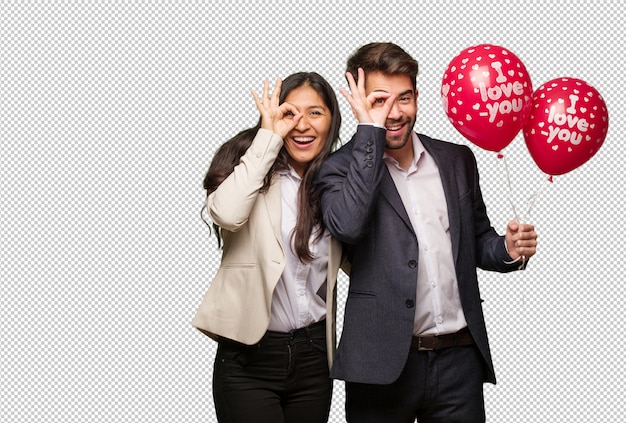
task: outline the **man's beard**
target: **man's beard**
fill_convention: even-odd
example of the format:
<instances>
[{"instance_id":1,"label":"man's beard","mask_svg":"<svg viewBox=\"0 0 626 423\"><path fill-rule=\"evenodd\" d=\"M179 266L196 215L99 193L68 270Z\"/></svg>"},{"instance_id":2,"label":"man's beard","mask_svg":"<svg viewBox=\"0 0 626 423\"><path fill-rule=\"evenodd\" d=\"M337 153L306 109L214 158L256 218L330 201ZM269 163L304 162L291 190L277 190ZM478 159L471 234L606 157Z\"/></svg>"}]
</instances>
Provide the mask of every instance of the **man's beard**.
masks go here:
<instances>
[{"instance_id":1,"label":"man's beard","mask_svg":"<svg viewBox=\"0 0 626 423\"><path fill-rule=\"evenodd\" d=\"M388 137L386 140L386 144L385 145L386 149L393 150L401 149L406 146L412 135L412 130L416 119L409 119L401 123L405 125L404 127L405 133L400 136L395 136L390 140ZM397 126L398 122L386 125L388 127Z\"/></svg>"}]
</instances>

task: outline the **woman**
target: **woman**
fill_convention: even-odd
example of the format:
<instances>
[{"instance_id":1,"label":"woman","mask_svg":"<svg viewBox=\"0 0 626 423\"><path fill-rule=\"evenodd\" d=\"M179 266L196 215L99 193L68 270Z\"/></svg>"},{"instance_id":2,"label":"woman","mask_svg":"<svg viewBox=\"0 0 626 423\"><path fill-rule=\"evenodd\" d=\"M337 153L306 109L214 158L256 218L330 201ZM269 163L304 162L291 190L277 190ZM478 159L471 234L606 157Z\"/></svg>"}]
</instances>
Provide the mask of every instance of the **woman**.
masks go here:
<instances>
[{"instance_id":1,"label":"woman","mask_svg":"<svg viewBox=\"0 0 626 423\"><path fill-rule=\"evenodd\" d=\"M203 182L208 195L206 205L223 246L221 265L193 320L193 325L219 342L213 374L213 392L218 422L326 422L329 414L332 388L329 372L335 345L335 282L341 258L341 247L322 226L318 196L312 184L313 177L338 140L341 119L336 97L330 85L317 73L297 73L276 82L273 94L269 95L269 84L265 80L262 98L251 91L261 116L258 125L241 132L218 149Z\"/></svg>"}]
</instances>

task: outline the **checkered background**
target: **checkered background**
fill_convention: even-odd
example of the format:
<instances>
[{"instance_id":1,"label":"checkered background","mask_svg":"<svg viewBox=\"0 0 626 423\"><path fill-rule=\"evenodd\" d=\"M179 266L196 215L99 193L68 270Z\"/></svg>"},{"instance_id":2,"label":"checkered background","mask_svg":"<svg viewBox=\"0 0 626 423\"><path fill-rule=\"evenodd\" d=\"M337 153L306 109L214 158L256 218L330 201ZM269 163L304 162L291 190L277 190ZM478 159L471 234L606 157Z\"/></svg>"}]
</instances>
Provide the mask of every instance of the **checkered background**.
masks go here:
<instances>
[{"instance_id":1,"label":"checkered background","mask_svg":"<svg viewBox=\"0 0 626 423\"><path fill-rule=\"evenodd\" d=\"M543 189L530 216L539 234L539 251L526 271L506 275L480 272L480 284L499 384L484 386L488 422L622 422L626 413L623 391L625 290L620 266L624 243L624 161L626 157L622 73L625 63L622 46L624 15L618 1L396 1L195 1L73 0L50 2L0 0L0 181L0 257L0 421L11 422L216 422L210 385L216 344L195 330L189 323L220 261L215 240L199 217L204 198L201 182L216 148L239 130L255 123L257 115L249 90L299 70L319 71L336 88L343 114L342 140L349 140L356 123L340 93L347 58L358 46L373 41L393 41L420 61L418 132L470 146L478 159L483 191L493 225L501 232L512 215L503 160L469 143L449 124L438 96L442 75L451 59L468 46L484 43L500 45L514 52L529 70L534 88L555 77L572 76L585 80L604 96L610 115L609 134L597 155L584 165L547 183L528 153L521 134L503 151L510 170L513 201L522 209L533 192ZM344 385L336 381L330 421L343 422ZM339 283L340 329L348 279L342 276Z\"/></svg>"}]
</instances>

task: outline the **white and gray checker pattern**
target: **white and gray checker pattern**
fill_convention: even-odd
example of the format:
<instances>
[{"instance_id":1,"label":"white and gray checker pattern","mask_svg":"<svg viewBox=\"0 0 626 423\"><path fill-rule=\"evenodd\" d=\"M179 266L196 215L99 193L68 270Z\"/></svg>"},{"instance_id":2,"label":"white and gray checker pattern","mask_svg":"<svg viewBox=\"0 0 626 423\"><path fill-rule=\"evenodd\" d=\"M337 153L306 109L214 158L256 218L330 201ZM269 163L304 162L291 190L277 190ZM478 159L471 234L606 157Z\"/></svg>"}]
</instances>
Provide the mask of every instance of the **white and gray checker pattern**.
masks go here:
<instances>
[{"instance_id":1,"label":"white and gray checker pattern","mask_svg":"<svg viewBox=\"0 0 626 423\"><path fill-rule=\"evenodd\" d=\"M254 123L257 116L249 90L299 70L319 71L336 88L343 115L342 140L349 139L356 123L338 89L345 86L345 60L355 48L370 41L393 41L420 61L418 131L453 142L469 144L448 122L439 99L440 80L450 60L467 46L483 43L498 44L514 52L527 67L535 88L554 77L571 76L586 80L602 94L609 108L609 133L599 153L583 166L548 183L529 157L521 133L504 151L506 162L472 145L480 167L483 192L494 227L502 231L512 214L503 164L508 163L514 200L520 209L532 193L543 188L530 217L539 232L539 251L526 271L506 275L480 272L481 292L499 384L484 386L488 422L622 422L626 413L623 391L625 290L621 268L624 231L625 102L622 77L626 62L621 49L625 16L619 1L388 1L304 2L235 0L202 2L166 1L99 1L19 2L2 0L0 18L0 246L0 422L216 422L210 387L215 344L191 327L190 320L220 261L214 238L199 217L204 197L201 182L215 149L235 132ZM331 422L345 422L343 384L335 383ZM340 278L338 327L341 327L347 280Z\"/></svg>"}]
</instances>

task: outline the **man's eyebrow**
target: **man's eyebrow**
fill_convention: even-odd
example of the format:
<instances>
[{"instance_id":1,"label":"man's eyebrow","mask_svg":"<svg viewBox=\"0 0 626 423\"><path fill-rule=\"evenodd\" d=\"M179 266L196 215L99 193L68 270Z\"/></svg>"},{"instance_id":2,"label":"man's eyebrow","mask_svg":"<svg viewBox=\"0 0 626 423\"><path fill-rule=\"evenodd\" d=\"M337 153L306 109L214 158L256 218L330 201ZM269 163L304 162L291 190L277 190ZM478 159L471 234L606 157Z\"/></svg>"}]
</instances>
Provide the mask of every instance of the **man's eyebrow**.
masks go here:
<instances>
[{"instance_id":1,"label":"man's eyebrow","mask_svg":"<svg viewBox=\"0 0 626 423\"><path fill-rule=\"evenodd\" d=\"M411 89L407 89L399 94L398 97L401 97L407 95L413 94L415 92ZM388 93L388 91L383 89L375 89L371 92L379 92Z\"/></svg>"}]
</instances>

